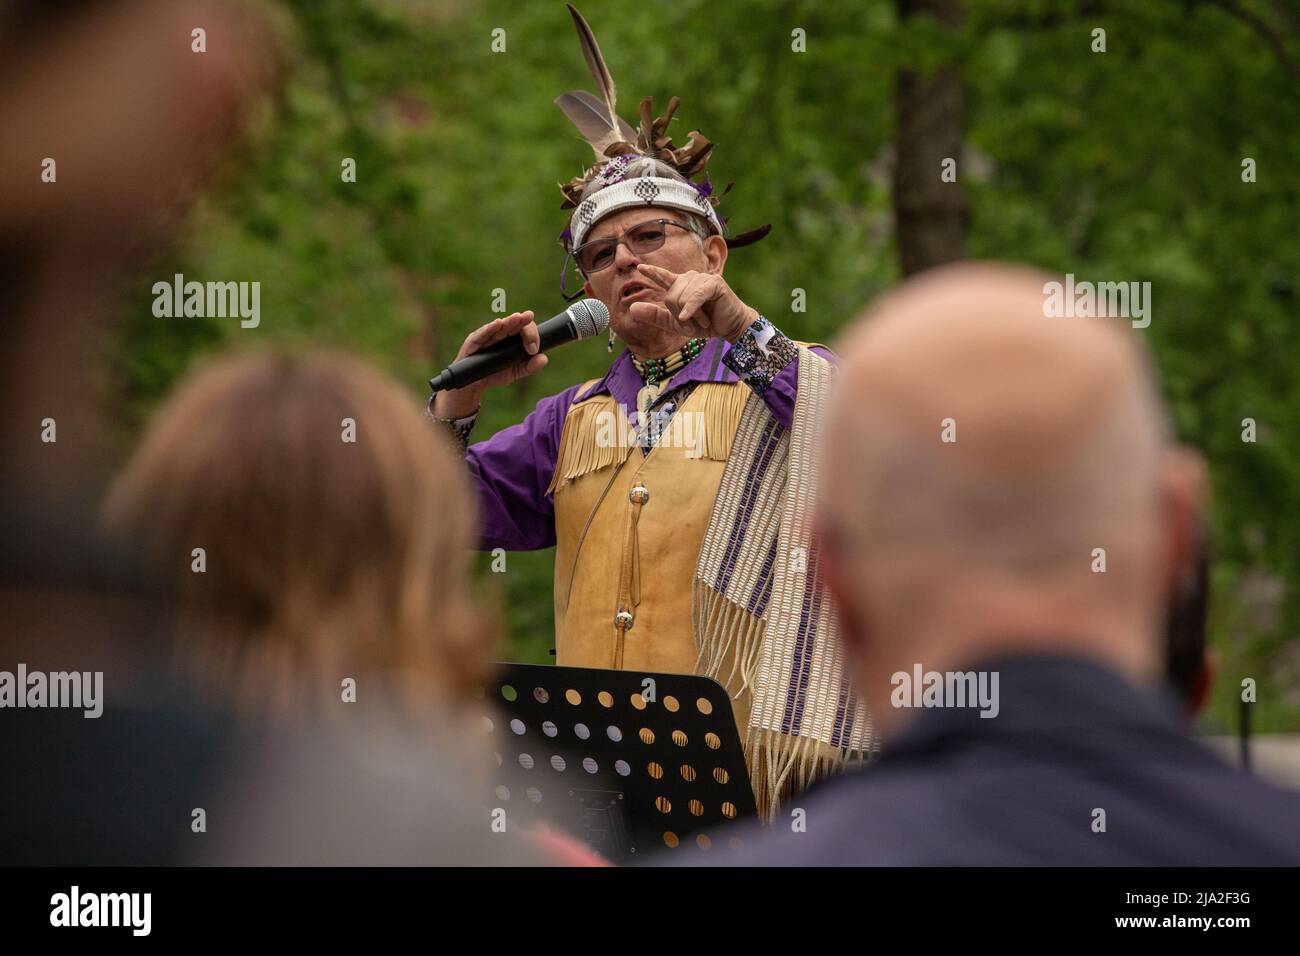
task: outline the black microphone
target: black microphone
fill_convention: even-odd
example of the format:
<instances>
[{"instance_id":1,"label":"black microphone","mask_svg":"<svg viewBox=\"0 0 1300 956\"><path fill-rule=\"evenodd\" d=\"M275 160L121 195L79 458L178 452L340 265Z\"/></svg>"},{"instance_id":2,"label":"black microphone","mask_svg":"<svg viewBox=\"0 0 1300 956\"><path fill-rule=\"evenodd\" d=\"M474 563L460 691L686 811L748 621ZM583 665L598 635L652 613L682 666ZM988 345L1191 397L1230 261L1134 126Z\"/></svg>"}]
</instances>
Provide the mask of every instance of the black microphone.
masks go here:
<instances>
[{"instance_id":1,"label":"black microphone","mask_svg":"<svg viewBox=\"0 0 1300 956\"><path fill-rule=\"evenodd\" d=\"M460 388L531 357L525 349L520 335L514 335L454 362L429 381L432 392ZM565 311L538 325L540 340L539 354L559 345L597 335L607 328L609 321L608 308L600 300L583 299L576 302Z\"/></svg>"}]
</instances>

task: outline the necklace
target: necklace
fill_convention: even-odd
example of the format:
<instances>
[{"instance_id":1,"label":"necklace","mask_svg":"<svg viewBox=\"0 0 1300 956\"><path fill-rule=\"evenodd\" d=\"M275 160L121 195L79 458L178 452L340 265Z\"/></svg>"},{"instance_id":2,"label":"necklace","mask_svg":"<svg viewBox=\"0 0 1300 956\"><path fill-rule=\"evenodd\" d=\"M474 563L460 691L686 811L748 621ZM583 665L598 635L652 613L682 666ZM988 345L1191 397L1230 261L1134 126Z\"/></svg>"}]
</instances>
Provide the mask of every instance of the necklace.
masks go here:
<instances>
[{"instance_id":1,"label":"necklace","mask_svg":"<svg viewBox=\"0 0 1300 956\"><path fill-rule=\"evenodd\" d=\"M672 375L699 354L706 340L701 338L692 338L672 356L656 359L640 360L633 354L632 359L634 366L647 385L651 385Z\"/></svg>"}]
</instances>

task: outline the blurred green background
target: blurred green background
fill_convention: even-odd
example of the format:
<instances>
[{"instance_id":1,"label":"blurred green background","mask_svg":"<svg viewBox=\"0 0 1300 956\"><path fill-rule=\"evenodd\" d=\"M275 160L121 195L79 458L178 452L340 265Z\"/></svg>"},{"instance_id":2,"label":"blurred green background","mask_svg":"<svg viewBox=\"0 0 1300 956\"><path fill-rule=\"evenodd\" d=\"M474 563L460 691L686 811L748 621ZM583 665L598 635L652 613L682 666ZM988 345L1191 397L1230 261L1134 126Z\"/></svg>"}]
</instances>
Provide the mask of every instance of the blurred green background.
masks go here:
<instances>
[{"instance_id":1,"label":"blurred green background","mask_svg":"<svg viewBox=\"0 0 1300 956\"><path fill-rule=\"evenodd\" d=\"M1182 438L1208 454L1214 489L1211 637L1224 662L1207 725L1220 731L1235 727L1240 679L1254 676L1260 687L1255 729L1300 731L1300 393L1295 372L1300 345L1294 314L1300 289L1300 13L1292 3L1119 0L1115 2L840 2L583 1L619 88L621 113L634 123L640 97L683 99L671 129L679 144L697 127L718 145L709 168L714 184L738 183L720 209L738 232L771 221L768 240L733 254L726 274L741 296L795 338L825 342L901 274L895 183L900 152L894 88L901 70L926 78L943 68L960 92L958 185L949 192L964 206L961 242L968 256L1024 261L1083 279L1152 282L1152 324L1142 333L1154 348ZM144 281L115 348L114 402L126 449L157 403L192 364L214 349L284 343L335 347L368 357L409 385L415 402L427 399L426 378L453 358L467 332L491 318L494 289L505 289L507 311L559 312L561 182L582 171L592 154L551 101L564 90L594 88L561 1L299 0L268 6L281 31L289 78L282 100L230 183L199 207L183 241ZM503 576L481 555L478 571L503 589L512 659L550 662L553 551L509 555ZM154 319L148 286L175 271L194 279L261 281L261 327L241 330L237 319ZM602 373L611 359L602 339L558 350L544 374L487 395L473 441L521 419L541 396ZM1256 444L1240 440L1246 417L1259 423ZM356 183L340 178L343 158L356 160ZM1257 182L1241 180L1246 156L1257 162ZM807 311L791 311L794 289L806 291ZM1095 28L1106 29L1106 52L1092 52ZM806 52L792 50L794 30L804 30ZM491 50L496 29L505 30L505 52Z\"/></svg>"}]
</instances>

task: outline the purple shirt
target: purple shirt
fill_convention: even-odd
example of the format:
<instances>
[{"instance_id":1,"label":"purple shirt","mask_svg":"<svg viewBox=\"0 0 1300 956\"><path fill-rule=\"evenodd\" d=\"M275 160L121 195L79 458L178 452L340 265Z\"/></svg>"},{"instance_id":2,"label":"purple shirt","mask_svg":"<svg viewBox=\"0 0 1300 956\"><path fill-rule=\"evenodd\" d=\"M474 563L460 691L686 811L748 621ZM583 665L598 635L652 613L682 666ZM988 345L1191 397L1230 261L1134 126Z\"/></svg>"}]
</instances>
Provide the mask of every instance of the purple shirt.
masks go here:
<instances>
[{"instance_id":1,"label":"purple shirt","mask_svg":"<svg viewBox=\"0 0 1300 956\"><path fill-rule=\"evenodd\" d=\"M631 352L625 348L602 378L580 396L581 383L541 399L521 423L504 428L490 438L466 448L465 458L479 497L480 535L477 549L534 550L555 546L554 501L546 492L556 468L562 428L570 406L580 398L609 393L623 406L630 422L637 427L636 395L644 383L632 363ZM670 379L653 408L679 403L682 387L689 383L746 381L765 401L776 419L786 428L791 426L797 386L796 346L762 316L733 345L722 339L710 339L699 353ZM463 445L476 415L453 421L435 419L452 428ZM835 354L819 345L810 350L835 364Z\"/></svg>"}]
</instances>

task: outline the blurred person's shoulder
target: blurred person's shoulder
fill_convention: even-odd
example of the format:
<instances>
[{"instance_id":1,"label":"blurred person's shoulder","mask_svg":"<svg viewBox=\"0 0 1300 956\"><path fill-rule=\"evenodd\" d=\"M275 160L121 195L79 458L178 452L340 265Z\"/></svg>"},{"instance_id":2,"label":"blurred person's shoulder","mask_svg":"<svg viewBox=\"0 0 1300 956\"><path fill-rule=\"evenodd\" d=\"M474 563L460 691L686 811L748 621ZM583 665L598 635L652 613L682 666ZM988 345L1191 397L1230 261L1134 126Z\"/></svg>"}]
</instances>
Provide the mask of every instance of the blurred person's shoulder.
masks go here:
<instances>
[{"instance_id":1,"label":"blurred person's shoulder","mask_svg":"<svg viewBox=\"0 0 1300 956\"><path fill-rule=\"evenodd\" d=\"M261 724L245 734L246 748L225 776L223 788L213 797L232 827L195 857L195 862L223 865L273 865L469 866L534 865L550 862L543 851L526 836L526 822L493 796L485 777L458 742L386 717L364 716L354 722L289 720Z\"/></svg>"},{"instance_id":2,"label":"blurred person's shoulder","mask_svg":"<svg viewBox=\"0 0 1300 956\"><path fill-rule=\"evenodd\" d=\"M873 763L825 780L787 802L769 825L753 819L714 832L712 841L717 848L711 855L692 858L691 865L744 866L797 866L894 865L910 863L924 855L919 831L924 820L936 826L944 815L938 793L923 776L882 768ZM670 862L663 854L652 863Z\"/></svg>"},{"instance_id":3,"label":"blurred person's shoulder","mask_svg":"<svg viewBox=\"0 0 1300 956\"><path fill-rule=\"evenodd\" d=\"M1186 734L1173 706L1158 694L1146 693L1090 663L1048 658L996 663L1004 678L1002 720L985 720L949 709L921 712L880 760L820 784L784 807L771 827L731 831L745 846L718 854L712 862L723 865L1300 865L1300 797L1228 766Z\"/></svg>"},{"instance_id":4,"label":"blurred person's shoulder","mask_svg":"<svg viewBox=\"0 0 1300 956\"><path fill-rule=\"evenodd\" d=\"M0 683L5 684L0 763L5 769L7 811L0 820L0 859L19 865L163 865L179 862L194 837L195 810L203 807L207 783L232 740L220 712L199 704L168 672L172 608L165 588L149 577L132 549L101 535L95 524L93 494L54 500L28 487L10 487L0 498L0 524L6 544L0 563Z\"/></svg>"},{"instance_id":5,"label":"blurred person's shoulder","mask_svg":"<svg viewBox=\"0 0 1300 956\"><path fill-rule=\"evenodd\" d=\"M174 865L186 861L206 824L205 809L220 767L238 754L234 739L221 719L164 690L152 700L109 702L102 717L85 720L81 711L62 709L26 709L5 714L6 732L0 736L0 763L6 772L6 811L0 827L0 858L10 865Z\"/></svg>"}]
</instances>

